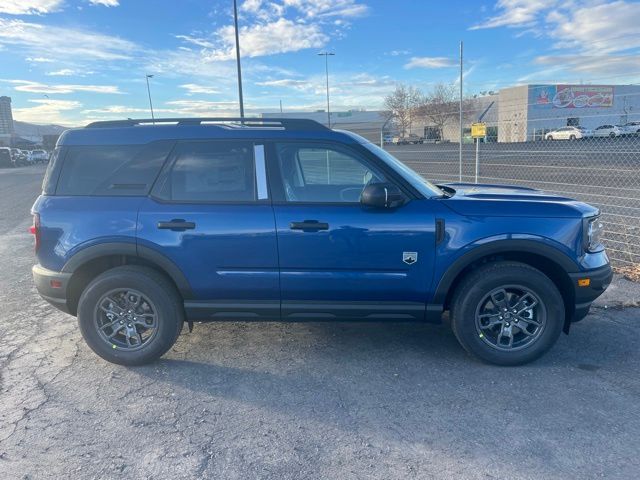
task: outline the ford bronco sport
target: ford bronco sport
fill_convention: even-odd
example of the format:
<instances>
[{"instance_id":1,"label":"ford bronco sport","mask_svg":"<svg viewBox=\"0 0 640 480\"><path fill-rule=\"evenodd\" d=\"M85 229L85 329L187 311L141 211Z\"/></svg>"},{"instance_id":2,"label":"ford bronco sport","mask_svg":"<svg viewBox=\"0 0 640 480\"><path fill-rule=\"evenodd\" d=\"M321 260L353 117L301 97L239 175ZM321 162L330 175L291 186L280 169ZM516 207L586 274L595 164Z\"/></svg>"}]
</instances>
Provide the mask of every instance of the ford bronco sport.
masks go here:
<instances>
[{"instance_id":1,"label":"ford bronco sport","mask_svg":"<svg viewBox=\"0 0 640 480\"><path fill-rule=\"evenodd\" d=\"M39 294L59 309L77 317L81 333L90 347L105 360L126 365L142 364L158 358L173 346L185 322L231 320L440 322L444 311L448 311L454 335L468 352L485 361L503 365L521 364L538 358L554 344L560 334L587 314L591 303L610 283L612 272L600 238L602 229L597 208L571 199L528 188L460 183L434 186L385 151L353 133L332 130L310 120L279 119L208 119L102 121L65 132L58 141L43 183L43 192L32 208L37 263L32 270Z\"/></svg>"}]
</instances>

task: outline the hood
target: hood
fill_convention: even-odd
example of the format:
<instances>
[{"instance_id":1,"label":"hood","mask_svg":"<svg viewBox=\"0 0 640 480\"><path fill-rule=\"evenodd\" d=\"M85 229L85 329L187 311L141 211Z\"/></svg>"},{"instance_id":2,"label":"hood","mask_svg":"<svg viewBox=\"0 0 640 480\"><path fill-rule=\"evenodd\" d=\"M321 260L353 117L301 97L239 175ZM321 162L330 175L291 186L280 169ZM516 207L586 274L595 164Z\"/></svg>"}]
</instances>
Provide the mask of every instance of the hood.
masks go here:
<instances>
[{"instance_id":1,"label":"hood","mask_svg":"<svg viewBox=\"0 0 640 480\"><path fill-rule=\"evenodd\" d=\"M486 184L456 183L438 185L453 196L443 199L444 203L457 213L464 215L501 216L556 217L582 217L595 215L599 212L597 208L582 202L564 196L526 187Z\"/></svg>"}]
</instances>

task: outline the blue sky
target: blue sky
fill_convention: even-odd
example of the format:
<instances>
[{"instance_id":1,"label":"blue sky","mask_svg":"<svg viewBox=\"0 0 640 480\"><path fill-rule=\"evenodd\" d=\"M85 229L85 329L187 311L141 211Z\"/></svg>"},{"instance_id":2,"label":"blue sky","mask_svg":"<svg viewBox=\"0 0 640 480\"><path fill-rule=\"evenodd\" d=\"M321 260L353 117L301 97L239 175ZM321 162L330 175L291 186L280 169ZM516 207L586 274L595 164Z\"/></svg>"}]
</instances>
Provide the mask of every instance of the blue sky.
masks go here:
<instances>
[{"instance_id":1,"label":"blue sky","mask_svg":"<svg viewBox=\"0 0 640 480\"><path fill-rule=\"evenodd\" d=\"M427 92L435 82L456 83L458 42L465 41L465 90L471 94L521 83L639 83L640 79L640 2L618 0L503 0L495 1L367 0L239 0L245 105L248 113L278 110L280 99L286 111L324 109L324 60L316 54L323 49L337 53L329 59L333 110L380 108L384 97L400 82L416 86ZM12 96L15 119L39 123L82 124L92 120L149 116L144 74L154 74L151 85L156 116L235 115L237 110L231 0L0 0L0 95Z\"/></svg>"}]
</instances>

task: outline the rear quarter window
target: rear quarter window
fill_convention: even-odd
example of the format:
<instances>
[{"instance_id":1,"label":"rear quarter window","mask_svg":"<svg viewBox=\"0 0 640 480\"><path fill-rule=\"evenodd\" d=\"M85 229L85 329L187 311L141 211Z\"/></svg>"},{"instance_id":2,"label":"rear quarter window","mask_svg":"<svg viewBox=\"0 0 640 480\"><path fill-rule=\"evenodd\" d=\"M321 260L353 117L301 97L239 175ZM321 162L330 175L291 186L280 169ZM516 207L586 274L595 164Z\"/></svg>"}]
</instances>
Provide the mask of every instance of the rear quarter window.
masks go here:
<instances>
[{"instance_id":1,"label":"rear quarter window","mask_svg":"<svg viewBox=\"0 0 640 480\"><path fill-rule=\"evenodd\" d=\"M144 196L148 194L167 157L173 146L174 141L161 141L143 145L109 145L87 146L67 146L56 190L56 195L83 196Z\"/></svg>"}]
</instances>

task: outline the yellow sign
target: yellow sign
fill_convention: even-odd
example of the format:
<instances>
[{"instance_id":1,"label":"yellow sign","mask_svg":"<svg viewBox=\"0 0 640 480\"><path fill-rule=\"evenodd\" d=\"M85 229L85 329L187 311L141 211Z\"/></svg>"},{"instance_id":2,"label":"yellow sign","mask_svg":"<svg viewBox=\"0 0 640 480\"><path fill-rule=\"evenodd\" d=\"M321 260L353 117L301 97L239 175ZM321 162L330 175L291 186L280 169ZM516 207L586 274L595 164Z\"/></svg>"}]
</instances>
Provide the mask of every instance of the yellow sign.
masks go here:
<instances>
[{"instance_id":1,"label":"yellow sign","mask_svg":"<svg viewBox=\"0 0 640 480\"><path fill-rule=\"evenodd\" d=\"M472 138L482 138L486 136L486 123L473 123L471 126L471 134Z\"/></svg>"}]
</instances>

